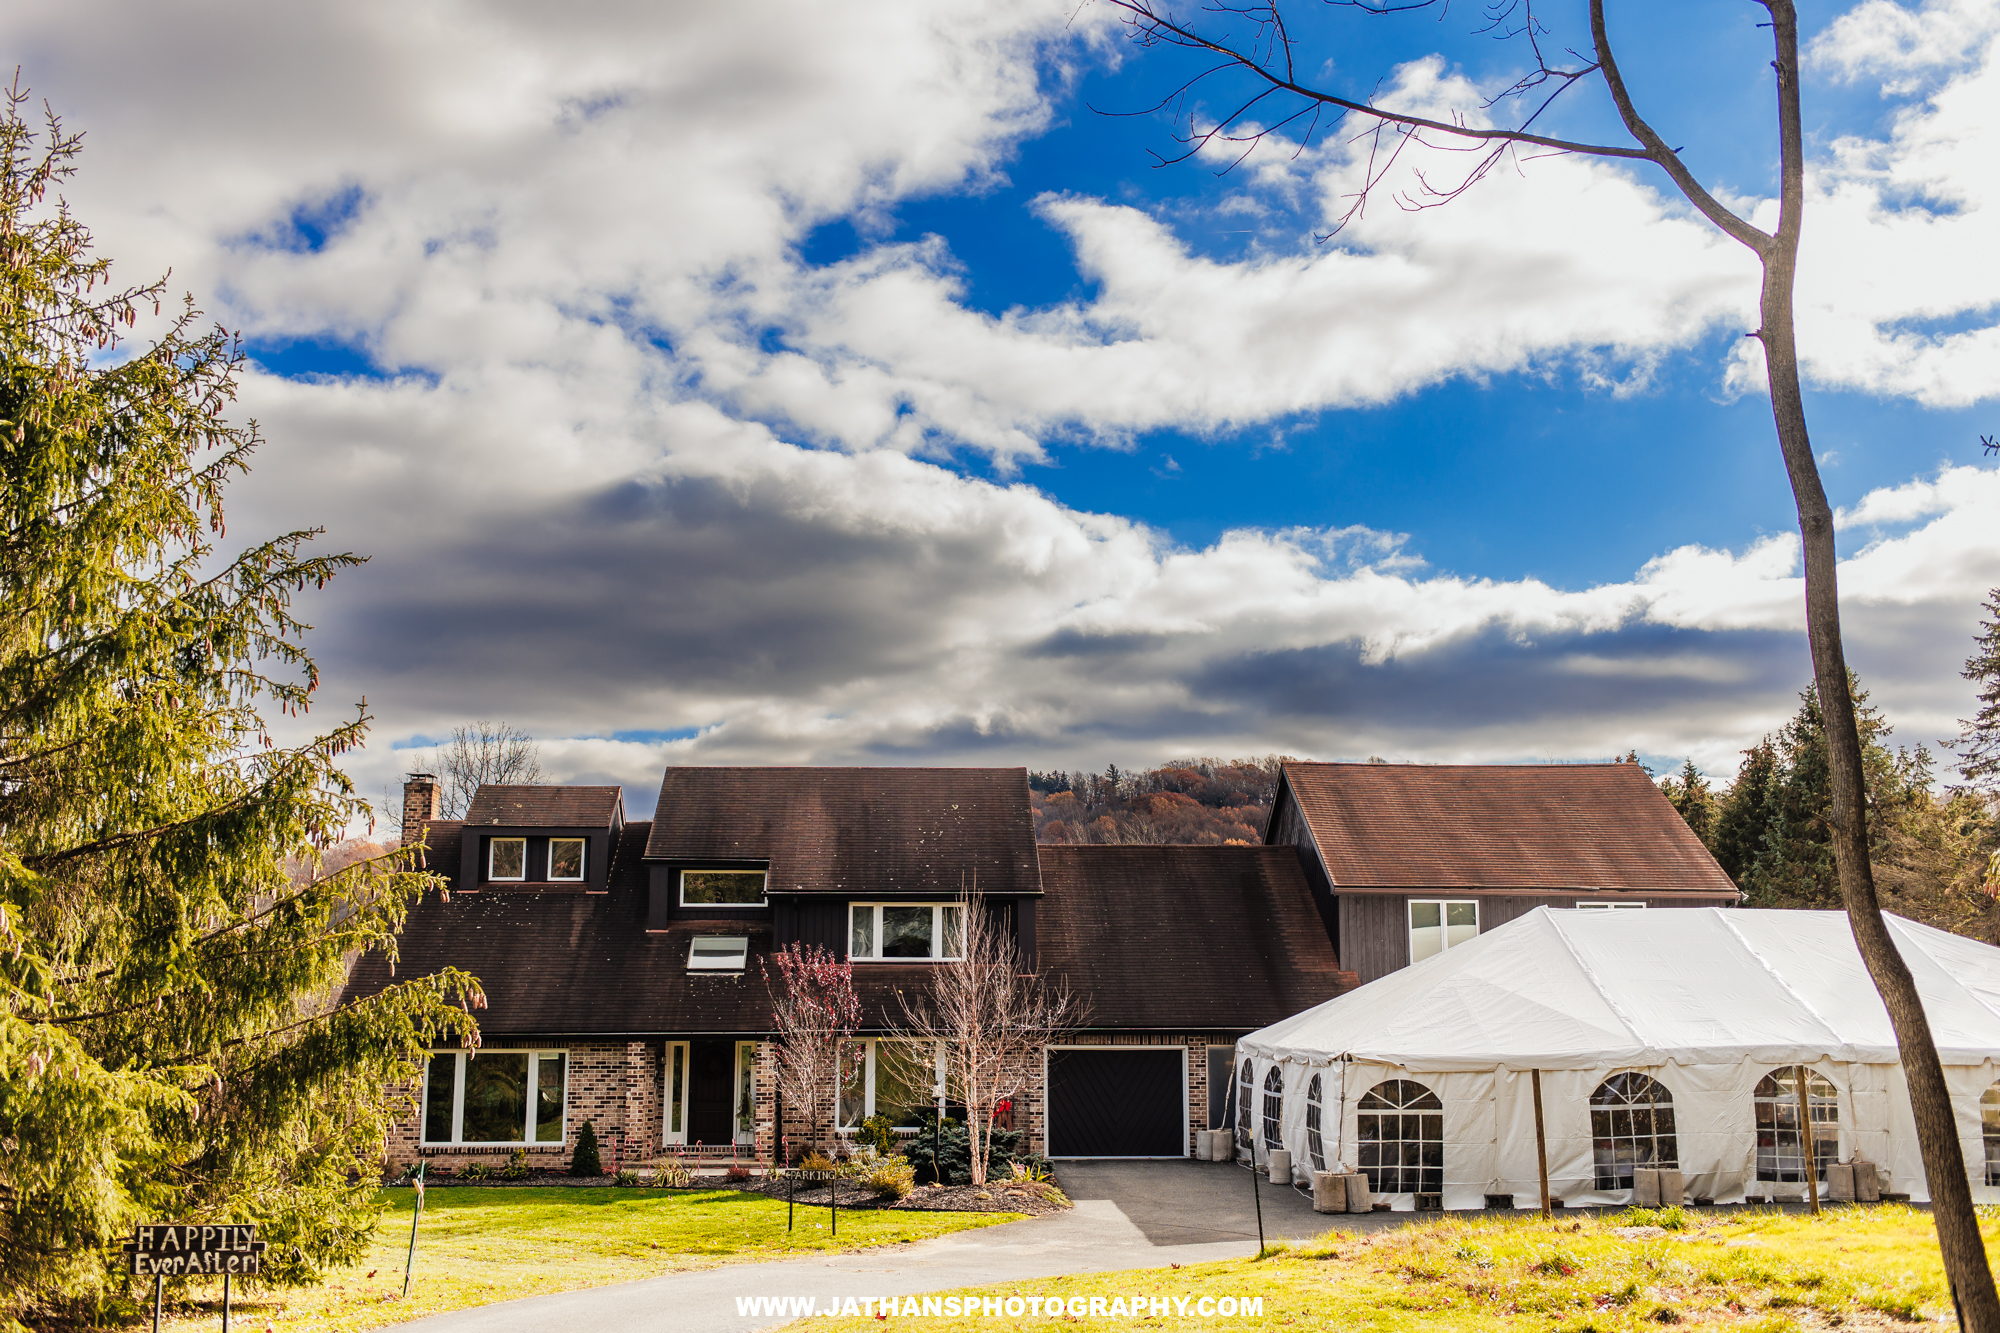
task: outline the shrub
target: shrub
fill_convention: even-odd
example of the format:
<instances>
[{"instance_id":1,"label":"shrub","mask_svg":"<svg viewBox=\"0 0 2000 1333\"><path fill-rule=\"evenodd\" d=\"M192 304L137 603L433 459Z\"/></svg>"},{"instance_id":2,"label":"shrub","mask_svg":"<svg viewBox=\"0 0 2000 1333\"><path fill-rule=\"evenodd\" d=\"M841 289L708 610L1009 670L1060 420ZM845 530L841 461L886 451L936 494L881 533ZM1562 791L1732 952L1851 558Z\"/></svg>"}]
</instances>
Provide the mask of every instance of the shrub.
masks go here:
<instances>
[{"instance_id":1,"label":"shrub","mask_svg":"<svg viewBox=\"0 0 2000 1333\"><path fill-rule=\"evenodd\" d=\"M613 1177L614 1185L622 1187L633 1187L640 1184L639 1172L635 1169L628 1168L618 1170Z\"/></svg>"},{"instance_id":2,"label":"shrub","mask_svg":"<svg viewBox=\"0 0 2000 1333\"><path fill-rule=\"evenodd\" d=\"M480 1162L470 1162L458 1171L458 1178L465 1180L483 1180L492 1177L494 1170L490 1165Z\"/></svg>"},{"instance_id":3,"label":"shrub","mask_svg":"<svg viewBox=\"0 0 2000 1333\"><path fill-rule=\"evenodd\" d=\"M816 1150L811 1150L800 1160L799 1169L809 1171L832 1171L836 1169L834 1163Z\"/></svg>"},{"instance_id":4,"label":"shrub","mask_svg":"<svg viewBox=\"0 0 2000 1333\"><path fill-rule=\"evenodd\" d=\"M900 1200L912 1192L915 1182L915 1169L907 1159L892 1157L880 1161L866 1178L866 1183L878 1198Z\"/></svg>"},{"instance_id":5,"label":"shrub","mask_svg":"<svg viewBox=\"0 0 2000 1333\"><path fill-rule=\"evenodd\" d=\"M970 1137L967 1127L947 1117L941 1124L935 1122L902 1146L902 1155L913 1164L918 1181L952 1185L969 1183L971 1158ZM987 1174L989 1180L1010 1178L1013 1164L1020 1152L1023 1136L1020 1131L1002 1129L996 1126L991 1131L988 1147Z\"/></svg>"},{"instance_id":6,"label":"shrub","mask_svg":"<svg viewBox=\"0 0 2000 1333\"><path fill-rule=\"evenodd\" d=\"M570 1175L577 1177L598 1177L604 1174L600 1158L598 1141L592 1121L586 1120L579 1132L570 1167Z\"/></svg>"},{"instance_id":7,"label":"shrub","mask_svg":"<svg viewBox=\"0 0 2000 1333\"><path fill-rule=\"evenodd\" d=\"M526 1149L517 1149L511 1154L508 1164L497 1173L500 1178L511 1181L526 1180L530 1174Z\"/></svg>"},{"instance_id":8,"label":"shrub","mask_svg":"<svg viewBox=\"0 0 2000 1333\"><path fill-rule=\"evenodd\" d=\"M752 1173L746 1168L739 1164L732 1164L727 1169L725 1179L731 1183L739 1184L747 1182L752 1179Z\"/></svg>"},{"instance_id":9,"label":"shrub","mask_svg":"<svg viewBox=\"0 0 2000 1333\"><path fill-rule=\"evenodd\" d=\"M656 1160L653 1164L655 1174L654 1182L658 1187L683 1189L688 1188L691 1182L691 1174L687 1164L677 1157L668 1156Z\"/></svg>"},{"instance_id":10,"label":"shrub","mask_svg":"<svg viewBox=\"0 0 2000 1333\"><path fill-rule=\"evenodd\" d=\"M876 1152L884 1157L892 1155L897 1147L893 1121L887 1115L877 1114L861 1122L860 1139L873 1146Z\"/></svg>"}]
</instances>

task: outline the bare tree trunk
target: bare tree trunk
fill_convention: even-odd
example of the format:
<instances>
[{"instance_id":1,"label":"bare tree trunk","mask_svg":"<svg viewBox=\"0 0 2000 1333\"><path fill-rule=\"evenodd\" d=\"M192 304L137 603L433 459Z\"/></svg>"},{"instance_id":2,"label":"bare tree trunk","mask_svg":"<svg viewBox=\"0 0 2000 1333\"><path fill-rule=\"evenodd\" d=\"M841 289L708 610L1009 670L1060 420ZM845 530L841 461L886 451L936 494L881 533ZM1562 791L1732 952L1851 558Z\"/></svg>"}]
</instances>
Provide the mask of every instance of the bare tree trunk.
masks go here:
<instances>
[{"instance_id":1,"label":"bare tree trunk","mask_svg":"<svg viewBox=\"0 0 2000 1333\"><path fill-rule=\"evenodd\" d=\"M1793 0L1770 0L1776 46L1782 161L1780 226L1763 258L1760 337L1765 350L1775 426L1795 499L1803 545L1808 637L1827 743L1832 801L1830 832L1839 881L1855 941L1888 1012L1899 1046L1946 1272L1965 1327L1984 1333L2000 1333L2000 1305L1970 1195L1969 1177L1943 1069L1912 974L1892 941L1877 898L1869 855L1863 758L1840 629L1835 524L1810 444L1798 373L1793 296L1803 202L1803 151L1798 76L1797 18Z\"/></svg>"}]
</instances>

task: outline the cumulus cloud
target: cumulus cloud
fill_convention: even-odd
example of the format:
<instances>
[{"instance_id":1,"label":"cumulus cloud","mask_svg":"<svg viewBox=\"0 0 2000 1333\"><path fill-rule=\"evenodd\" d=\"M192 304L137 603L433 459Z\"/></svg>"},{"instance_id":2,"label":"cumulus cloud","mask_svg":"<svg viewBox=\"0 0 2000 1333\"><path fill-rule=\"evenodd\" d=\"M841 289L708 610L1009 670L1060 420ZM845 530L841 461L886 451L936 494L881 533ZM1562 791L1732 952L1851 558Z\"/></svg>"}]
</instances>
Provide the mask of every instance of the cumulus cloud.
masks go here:
<instances>
[{"instance_id":1,"label":"cumulus cloud","mask_svg":"<svg viewBox=\"0 0 2000 1333\"><path fill-rule=\"evenodd\" d=\"M72 201L129 277L166 269L267 346L312 339L358 348L372 373L294 378L253 372L243 395L273 441L235 497L234 532L325 522L331 544L374 557L312 605L329 697L369 696L383 739L358 765L377 784L457 721L499 716L544 736L553 774L629 782L640 810L663 762L1142 761L1217 749L1469 759L1691 752L1714 768L1782 714L1803 679L1795 541L1669 551L1622 582L1580 589L1429 573L1418 540L1355 528L1233 531L1196 550L1118 514L1082 513L1033 488L959 476L924 457L946 446L1021 461L1059 437L1118 443L1157 427L1214 432L1321 408L1381 402L1447 378L1557 365L1632 388L1654 357L1746 312L1753 293L1749 262L1649 183L1603 163L1544 159L1482 184L1477 205L1362 219L1332 248L1293 235L1223 259L1191 245L1167 210L1053 192L1034 215L1068 239L1092 296L994 315L972 308L948 238L866 245L849 260L813 266L802 245L820 222L848 218L867 237L905 200L995 182L1102 35L1057 3L548 7L435 3L296 7L12 5L0 22L37 86L92 135ZM1897 326L1917 311L1960 311L1983 279L1962 253L1985 185L1966 138L1991 57L1943 71L1887 140L1845 145L1816 188L1849 212L1811 262L1858 271L1883 235L1905 238L1911 271L1812 297L1840 336L1808 350L1821 378L1949 399L1977 391L1978 336ZM2000 579L1978 517L2000 499L1991 470L1961 469L1864 499L1846 518L1850 644L1912 732L1939 734L1957 707L1943 691L1979 593ZM1253 168L1228 210L1262 218L1333 209L1361 166L1345 142ZM1434 105L1476 106L1480 92L1432 60L1401 70L1398 92ZM1886 209L1912 190L1959 208ZM1937 252L1960 266L1948 284L1917 264Z\"/></svg>"}]
</instances>

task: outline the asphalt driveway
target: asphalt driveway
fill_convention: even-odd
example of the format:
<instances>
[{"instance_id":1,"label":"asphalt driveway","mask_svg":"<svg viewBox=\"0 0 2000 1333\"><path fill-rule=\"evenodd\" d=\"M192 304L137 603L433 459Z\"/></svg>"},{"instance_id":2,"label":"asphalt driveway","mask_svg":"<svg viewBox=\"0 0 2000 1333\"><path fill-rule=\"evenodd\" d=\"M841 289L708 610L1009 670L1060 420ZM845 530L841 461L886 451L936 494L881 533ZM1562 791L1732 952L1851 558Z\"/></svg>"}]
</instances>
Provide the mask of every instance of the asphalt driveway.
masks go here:
<instances>
[{"instance_id":1,"label":"asphalt driveway","mask_svg":"<svg viewBox=\"0 0 2000 1333\"><path fill-rule=\"evenodd\" d=\"M830 1300L948 1291L987 1283L1021 1282L1072 1273L1160 1266L1252 1256L1257 1250L1257 1209L1261 1203L1267 1237L1306 1238L1336 1227L1376 1230L1410 1220L1409 1214L1316 1215L1304 1194L1259 1181L1255 1197L1250 1173L1233 1165L1178 1161L1103 1161L1058 1163L1058 1177L1077 1206L1070 1212L854 1254L725 1267L508 1302L433 1317L398 1327L424 1333L530 1333L555 1328L671 1333L760 1329L789 1321L789 1316L738 1314L738 1297L816 1297L825 1311Z\"/></svg>"}]
</instances>

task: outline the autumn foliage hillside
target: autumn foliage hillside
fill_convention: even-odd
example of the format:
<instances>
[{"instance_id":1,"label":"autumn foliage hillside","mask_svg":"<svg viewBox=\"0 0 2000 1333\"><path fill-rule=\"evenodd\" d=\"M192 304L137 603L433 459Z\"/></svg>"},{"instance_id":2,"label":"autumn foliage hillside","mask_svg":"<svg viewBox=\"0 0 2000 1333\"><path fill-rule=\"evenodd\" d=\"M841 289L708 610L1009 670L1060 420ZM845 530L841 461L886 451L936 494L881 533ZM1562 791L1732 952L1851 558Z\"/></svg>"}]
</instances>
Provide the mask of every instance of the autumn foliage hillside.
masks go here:
<instances>
[{"instance_id":1,"label":"autumn foliage hillside","mask_svg":"<svg viewBox=\"0 0 2000 1333\"><path fill-rule=\"evenodd\" d=\"M1215 758L1178 760L1144 772L1124 772L1111 765L1102 773L1030 772L1030 783L1037 840L1046 843L1095 844L1202 844L1250 845L1261 844L1281 765L1287 757L1273 755L1260 759L1219 760Z\"/></svg>"}]
</instances>

